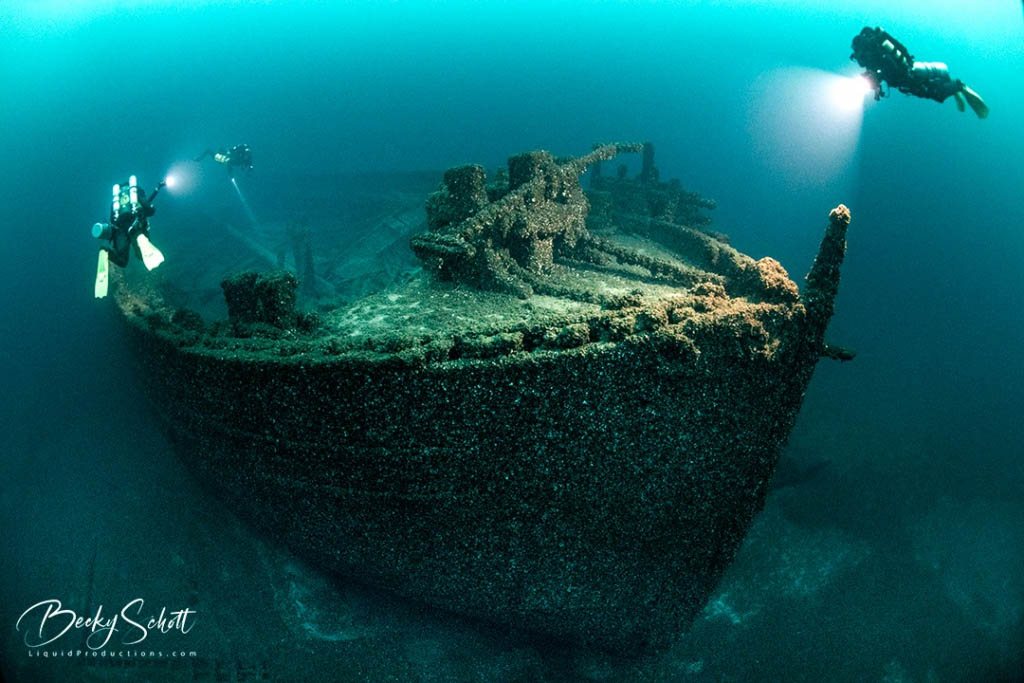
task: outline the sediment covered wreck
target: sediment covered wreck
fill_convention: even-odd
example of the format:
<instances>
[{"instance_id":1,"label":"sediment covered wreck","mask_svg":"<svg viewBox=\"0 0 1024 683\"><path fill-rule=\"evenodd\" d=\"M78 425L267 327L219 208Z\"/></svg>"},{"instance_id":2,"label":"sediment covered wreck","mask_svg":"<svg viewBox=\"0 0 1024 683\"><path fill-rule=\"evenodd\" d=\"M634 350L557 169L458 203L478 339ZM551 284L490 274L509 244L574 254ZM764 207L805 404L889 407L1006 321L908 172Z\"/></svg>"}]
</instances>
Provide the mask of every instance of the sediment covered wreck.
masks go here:
<instances>
[{"instance_id":1,"label":"sediment covered wreck","mask_svg":"<svg viewBox=\"0 0 1024 683\"><path fill-rule=\"evenodd\" d=\"M543 150L515 156L489 185L481 166L452 168L427 203L428 229L411 240L423 271L401 283L319 315L295 312L297 282L293 274L243 274L224 281L230 320L213 323L166 305L152 274L117 277L116 299L143 364L152 399L178 452L200 478L253 523L329 569L444 609L621 653L670 644L701 610L757 514L819 356L847 357L823 342L839 280L850 214L842 205L833 210L803 295L775 259L743 256L704 224L708 201L658 179L650 147L609 143L580 158L558 159ZM644 152L643 172L635 178L603 176L598 166L623 152ZM588 166L593 170L589 199L579 180Z\"/></svg>"}]
</instances>

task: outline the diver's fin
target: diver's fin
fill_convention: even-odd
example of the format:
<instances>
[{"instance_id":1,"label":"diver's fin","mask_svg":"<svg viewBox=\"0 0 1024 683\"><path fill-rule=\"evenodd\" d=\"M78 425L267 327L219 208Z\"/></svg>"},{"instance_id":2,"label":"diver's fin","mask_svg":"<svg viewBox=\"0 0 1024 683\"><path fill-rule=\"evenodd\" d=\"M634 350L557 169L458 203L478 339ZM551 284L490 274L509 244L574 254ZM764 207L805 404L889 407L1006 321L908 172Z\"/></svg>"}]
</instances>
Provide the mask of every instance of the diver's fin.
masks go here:
<instances>
[{"instance_id":1,"label":"diver's fin","mask_svg":"<svg viewBox=\"0 0 1024 683\"><path fill-rule=\"evenodd\" d=\"M954 97L957 109L961 112L965 112L965 103L963 97L960 92L954 92Z\"/></svg>"},{"instance_id":2,"label":"diver's fin","mask_svg":"<svg viewBox=\"0 0 1024 683\"><path fill-rule=\"evenodd\" d=\"M162 253L149 241L145 234L139 234L136 239L144 264L147 270L152 270L161 264L164 260Z\"/></svg>"},{"instance_id":3,"label":"diver's fin","mask_svg":"<svg viewBox=\"0 0 1024 683\"><path fill-rule=\"evenodd\" d=\"M94 292L96 298L103 298L107 296L108 290L108 282L109 256L107 250L101 249L99 253Z\"/></svg>"},{"instance_id":4,"label":"diver's fin","mask_svg":"<svg viewBox=\"0 0 1024 683\"><path fill-rule=\"evenodd\" d=\"M982 99L980 95L965 85L962 92L968 104L980 119L988 118L989 109Z\"/></svg>"}]
</instances>

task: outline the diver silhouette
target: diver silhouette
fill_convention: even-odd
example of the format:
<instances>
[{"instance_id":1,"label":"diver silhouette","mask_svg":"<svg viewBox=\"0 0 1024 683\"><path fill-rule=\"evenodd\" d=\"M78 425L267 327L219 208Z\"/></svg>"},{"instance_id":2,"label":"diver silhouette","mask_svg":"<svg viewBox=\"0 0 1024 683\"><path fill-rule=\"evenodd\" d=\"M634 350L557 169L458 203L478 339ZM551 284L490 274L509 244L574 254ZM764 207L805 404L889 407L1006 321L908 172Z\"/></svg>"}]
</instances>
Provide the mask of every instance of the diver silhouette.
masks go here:
<instances>
[{"instance_id":1,"label":"diver silhouette","mask_svg":"<svg viewBox=\"0 0 1024 683\"><path fill-rule=\"evenodd\" d=\"M253 169L253 161L251 148L245 144L240 144L228 149L223 147L219 148L216 152L209 148L193 160L199 162L207 157L211 157L217 162L226 166L229 176L234 176L234 170L236 167L245 168L249 174Z\"/></svg>"},{"instance_id":2,"label":"diver silhouette","mask_svg":"<svg viewBox=\"0 0 1024 683\"><path fill-rule=\"evenodd\" d=\"M952 95L959 110L965 111L965 101L979 118L987 118L989 109L980 96L960 80L951 78L946 64L939 62L918 62L900 41L880 27L864 27L852 42L853 53L849 57L866 69L864 76L868 79L877 101L885 95L882 90L883 82L905 94L942 102Z\"/></svg>"}]
</instances>

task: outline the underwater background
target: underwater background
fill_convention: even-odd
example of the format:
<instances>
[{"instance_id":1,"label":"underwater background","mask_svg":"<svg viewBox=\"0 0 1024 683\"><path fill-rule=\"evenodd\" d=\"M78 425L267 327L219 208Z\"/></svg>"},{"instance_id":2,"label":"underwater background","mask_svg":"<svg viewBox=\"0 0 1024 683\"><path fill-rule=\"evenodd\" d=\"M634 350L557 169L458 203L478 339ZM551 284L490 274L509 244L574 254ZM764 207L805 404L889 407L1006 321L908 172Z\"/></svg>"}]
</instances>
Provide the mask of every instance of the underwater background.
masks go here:
<instances>
[{"instance_id":1,"label":"underwater background","mask_svg":"<svg viewBox=\"0 0 1024 683\"><path fill-rule=\"evenodd\" d=\"M9 680L129 679L268 680L809 680L976 681L1024 679L1024 228L1021 221L1024 19L1019 2L536 2L8 2L0 5L0 224L3 235L0 424L0 673ZM852 363L820 362L766 506L705 612L669 652L631 660L556 646L423 609L323 575L253 533L189 478L148 409L112 306L91 295L97 249L88 228L108 214L110 185L135 172L146 190L172 171L188 180L158 199L152 240L174 258L175 226L202 240L203 216L244 229L250 217L221 170L187 163L205 149L244 142L254 147L255 173L239 180L255 221L346 216L362 201L363 173L428 193L448 166L474 162L493 169L523 150L579 155L607 140L651 140L662 175L718 201L713 223L745 254L776 257L799 283L811 264L830 208L843 201L853 212L839 298L827 337L859 352ZM30 660L14 623L27 606L53 596L70 605L117 604L140 595L155 604L197 609L196 626L179 644L199 656L184 668L167 663ZM883 25L922 60L941 62L983 96L993 112L983 121L952 106L900 95L854 105L829 101L836 76L854 75L849 42L864 25Z\"/></svg>"}]
</instances>

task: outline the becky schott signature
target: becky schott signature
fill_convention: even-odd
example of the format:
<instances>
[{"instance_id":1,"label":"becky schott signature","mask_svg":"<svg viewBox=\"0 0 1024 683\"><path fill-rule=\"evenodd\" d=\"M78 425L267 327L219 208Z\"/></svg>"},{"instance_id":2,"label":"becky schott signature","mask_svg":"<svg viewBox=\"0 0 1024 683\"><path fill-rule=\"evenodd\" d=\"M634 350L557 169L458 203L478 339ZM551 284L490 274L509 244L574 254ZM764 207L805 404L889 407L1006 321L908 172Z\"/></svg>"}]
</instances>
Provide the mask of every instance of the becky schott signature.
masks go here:
<instances>
[{"instance_id":1,"label":"becky schott signature","mask_svg":"<svg viewBox=\"0 0 1024 683\"><path fill-rule=\"evenodd\" d=\"M86 639L86 646L93 651L106 646L115 632L123 632L121 645L135 645L145 640L152 630L165 634L175 630L185 635L193 628L195 620L189 620L197 611L188 608L171 611L162 606L159 615L145 619L141 618L145 601L140 597L125 604L119 612L109 617L104 617L102 603L97 609L95 615L84 617L69 609L63 609L61 601L56 599L43 600L25 610L16 622L16 630L20 632L23 620L26 626L24 641L29 648L38 648L54 642L71 630L89 629L90 633ZM38 628L31 622L38 618Z\"/></svg>"}]
</instances>

